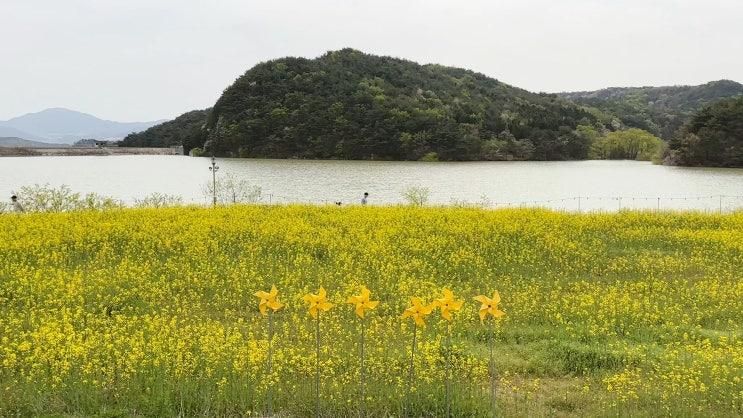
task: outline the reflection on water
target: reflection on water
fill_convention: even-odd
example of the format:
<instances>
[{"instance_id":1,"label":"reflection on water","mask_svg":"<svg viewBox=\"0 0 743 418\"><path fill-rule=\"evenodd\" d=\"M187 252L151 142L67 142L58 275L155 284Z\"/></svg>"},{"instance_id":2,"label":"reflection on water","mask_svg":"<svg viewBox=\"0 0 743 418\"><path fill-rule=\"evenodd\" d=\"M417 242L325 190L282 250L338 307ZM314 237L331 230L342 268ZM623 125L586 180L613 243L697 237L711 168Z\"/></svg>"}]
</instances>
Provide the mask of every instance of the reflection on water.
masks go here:
<instances>
[{"instance_id":1,"label":"reflection on water","mask_svg":"<svg viewBox=\"0 0 743 418\"><path fill-rule=\"evenodd\" d=\"M220 159L218 176L231 173L261 187L264 201L274 203L299 202L325 203L340 201L349 204L357 204L365 191L370 193L370 204L393 204L402 202L402 192L413 185L430 189L430 204L487 203L495 207L528 205L570 210L616 210L622 208L719 210L743 207L743 169L689 168L659 166L644 162L620 161L532 162L457 162L453 163ZM0 157L0 193L8 195L22 186L35 184L66 185L79 192L96 192L129 202L155 192L179 195L187 202L208 203L202 187L210 180L209 159L174 156L87 156L83 157Z\"/></svg>"}]
</instances>

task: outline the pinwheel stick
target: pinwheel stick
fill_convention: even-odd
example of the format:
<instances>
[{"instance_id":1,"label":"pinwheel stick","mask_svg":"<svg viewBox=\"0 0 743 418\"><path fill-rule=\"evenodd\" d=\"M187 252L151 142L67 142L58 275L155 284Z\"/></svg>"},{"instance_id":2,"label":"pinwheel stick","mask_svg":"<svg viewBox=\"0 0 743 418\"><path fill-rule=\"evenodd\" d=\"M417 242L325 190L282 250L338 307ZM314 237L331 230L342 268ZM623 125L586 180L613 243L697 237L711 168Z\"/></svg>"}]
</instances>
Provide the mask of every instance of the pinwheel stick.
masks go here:
<instances>
[{"instance_id":1,"label":"pinwheel stick","mask_svg":"<svg viewBox=\"0 0 743 418\"><path fill-rule=\"evenodd\" d=\"M273 337L273 312L268 311L268 343L267 366L269 381L272 377L272 359L273 347L272 343ZM272 389L273 385L269 383L269 387L267 389L267 403L268 415L271 416L273 415L272 400Z\"/></svg>"},{"instance_id":2,"label":"pinwheel stick","mask_svg":"<svg viewBox=\"0 0 743 418\"><path fill-rule=\"evenodd\" d=\"M452 353L451 330L451 324L447 322L447 356L446 365L445 388L446 417L448 418L451 417L451 371Z\"/></svg>"},{"instance_id":3,"label":"pinwheel stick","mask_svg":"<svg viewBox=\"0 0 743 418\"><path fill-rule=\"evenodd\" d=\"M365 358L365 319L360 319L361 323L360 346L360 394L361 398L360 401L360 415L361 417L365 416L365 366L364 362Z\"/></svg>"},{"instance_id":4,"label":"pinwheel stick","mask_svg":"<svg viewBox=\"0 0 743 418\"><path fill-rule=\"evenodd\" d=\"M417 325L414 321L413 326L413 333L412 342L411 355L409 369L408 387L407 396L407 401L406 403L409 408L411 402L410 398L411 398L415 375L414 370L414 360L416 348Z\"/></svg>"},{"instance_id":5,"label":"pinwheel stick","mask_svg":"<svg viewBox=\"0 0 743 418\"><path fill-rule=\"evenodd\" d=\"M320 313L318 310L316 320L316 371L315 384L316 406L316 412L315 416L319 418L320 412Z\"/></svg>"},{"instance_id":6,"label":"pinwheel stick","mask_svg":"<svg viewBox=\"0 0 743 418\"><path fill-rule=\"evenodd\" d=\"M491 319L492 323L489 338L489 357L490 379L490 385L491 407L494 418L496 415L495 408L496 410L496 382L494 358L494 336L495 332L496 318L492 317Z\"/></svg>"}]
</instances>

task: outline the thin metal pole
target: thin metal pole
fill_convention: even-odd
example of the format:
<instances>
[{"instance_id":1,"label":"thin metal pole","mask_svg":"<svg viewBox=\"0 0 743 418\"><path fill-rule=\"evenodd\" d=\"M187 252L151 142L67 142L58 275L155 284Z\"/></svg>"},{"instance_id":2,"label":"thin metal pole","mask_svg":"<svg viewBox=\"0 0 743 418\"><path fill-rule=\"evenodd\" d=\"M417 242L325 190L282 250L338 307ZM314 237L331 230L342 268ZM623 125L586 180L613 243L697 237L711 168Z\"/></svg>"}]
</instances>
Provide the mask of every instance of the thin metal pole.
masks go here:
<instances>
[{"instance_id":1,"label":"thin metal pole","mask_svg":"<svg viewBox=\"0 0 743 418\"><path fill-rule=\"evenodd\" d=\"M211 167L208 168L212 172L213 176L213 207L216 207L217 202L216 187L216 172L217 172L219 168L216 164L216 160L213 154L212 156L211 163Z\"/></svg>"},{"instance_id":2,"label":"thin metal pole","mask_svg":"<svg viewBox=\"0 0 743 418\"><path fill-rule=\"evenodd\" d=\"M451 325L447 322L447 355L446 376L445 391L446 413L447 418L451 417L451 393L451 362L452 354L451 331Z\"/></svg>"},{"instance_id":3,"label":"thin metal pole","mask_svg":"<svg viewBox=\"0 0 743 418\"><path fill-rule=\"evenodd\" d=\"M657 210L660 211L661 199L659 196L657 199Z\"/></svg>"},{"instance_id":4,"label":"thin metal pole","mask_svg":"<svg viewBox=\"0 0 743 418\"><path fill-rule=\"evenodd\" d=\"M316 323L316 376L315 383L316 405L316 411L315 416L319 418L320 412L320 312L318 311Z\"/></svg>"},{"instance_id":5,"label":"thin metal pole","mask_svg":"<svg viewBox=\"0 0 743 418\"><path fill-rule=\"evenodd\" d=\"M360 356L360 393L361 397L360 410L360 415L361 417L365 416L365 367L364 363L365 349L365 320L361 318L361 327Z\"/></svg>"},{"instance_id":6,"label":"thin metal pole","mask_svg":"<svg viewBox=\"0 0 743 418\"><path fill-rule=\"evenodd\" d=\"M272 376L272 351L273 329L273 313L269 311L268 316L269 335L268 336L268 368L269 382L271 382ZM272 383L269 383L267 398L268 406L268 417L273 416L272 399Z\"/></svg>"},{"instance_id":7,"label":"thin metal pole","mask_svg":"<svg viewBox=\"0 0 743 418\"><path fill-rule=\"evenodd\" d=\"M489 354L490 376L490 385L491 407L492 416L495 417L496 415L496 395L497 397L496 388L495 376L494 353L494 341L495 321L495 317L491 318L492 322L491 330L489 338Z\"/></svg>"},{"instance_id":8,"label":"thin metal pole","mask_svg":"<svg viewBox=\"0 0 743 418\"><path fill-rule=\"evenodd\" d=\"M719 212L721 215L722 211L722 200L723 196L721 194L719 197Z\"/></svg>"},{"instance_id":9,"label":"thin metal pole","mask_svg":"<svg viewBox=\"0 0 743 418\"><path fill-rule=\"evenodd\" d=\"M414 322L412 346L409 370L408 387L408 391L405 412L406 410L405 416L408 416L407 412L411 402L410 400L411 396L414 379L414 357L416 346L416 342L417 326Z\"/></svg>"}]
</instances>

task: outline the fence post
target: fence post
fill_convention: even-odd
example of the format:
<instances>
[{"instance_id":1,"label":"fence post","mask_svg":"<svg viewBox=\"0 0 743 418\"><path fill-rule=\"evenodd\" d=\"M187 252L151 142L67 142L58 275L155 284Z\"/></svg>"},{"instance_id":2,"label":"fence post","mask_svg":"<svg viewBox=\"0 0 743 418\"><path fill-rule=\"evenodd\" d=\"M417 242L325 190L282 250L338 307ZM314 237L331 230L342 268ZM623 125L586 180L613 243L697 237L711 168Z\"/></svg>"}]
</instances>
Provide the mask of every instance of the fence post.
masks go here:
<instances>
[{"instance_id":1,"label":"fence post","mask_svg":"<svg viewBox=\"0 0 743 418\"><path fill-rule=\"evenodd\" d=\"M657 211L660 211L660 206L661 202L660 204L661 199L659 196L657 199Z\"/></svg>"}]
</instances>

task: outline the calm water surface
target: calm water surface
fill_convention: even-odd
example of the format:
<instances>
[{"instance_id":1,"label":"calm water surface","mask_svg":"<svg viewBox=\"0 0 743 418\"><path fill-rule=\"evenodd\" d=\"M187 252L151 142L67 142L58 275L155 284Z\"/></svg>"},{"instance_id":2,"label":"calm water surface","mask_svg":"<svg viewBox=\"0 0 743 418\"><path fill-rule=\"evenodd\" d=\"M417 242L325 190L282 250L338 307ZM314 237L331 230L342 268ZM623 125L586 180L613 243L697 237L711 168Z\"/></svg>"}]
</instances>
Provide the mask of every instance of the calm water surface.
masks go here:
<instances>
[{"instance_id":1,"label":"calm water surface","mask_svg":"<svg viewBox=\"0 0 743 418\"><path fill-rule=\"evenodd\" d=\"M544 206L558 209L577 210L580 203L581 210L632 208L660 208L718 210L721 202L724 210L743 208L743 169L687 168L659 166L644 162L622 161L534 162L459 162L453 163L218 159L219 176L231 173L262 188L264 201L275 203L303 202L318 203L341 201L345 204L357 204L364 192L370 192L370 204L392 204L402 202L402 192L413 185L430 188L430 204L449 204L453 202L488 203L492 206ZM37 184L66 185L78 192L95 192L130 202L156 192L181 196L186 202L205 203L209 201L203 192L204 184L211 180L210 159L173 156L86 156L82 157L0 157L0 193L7 195L23 186ZM722 199L710 195L726 195Z\"/></svg>"}]
</instances>

